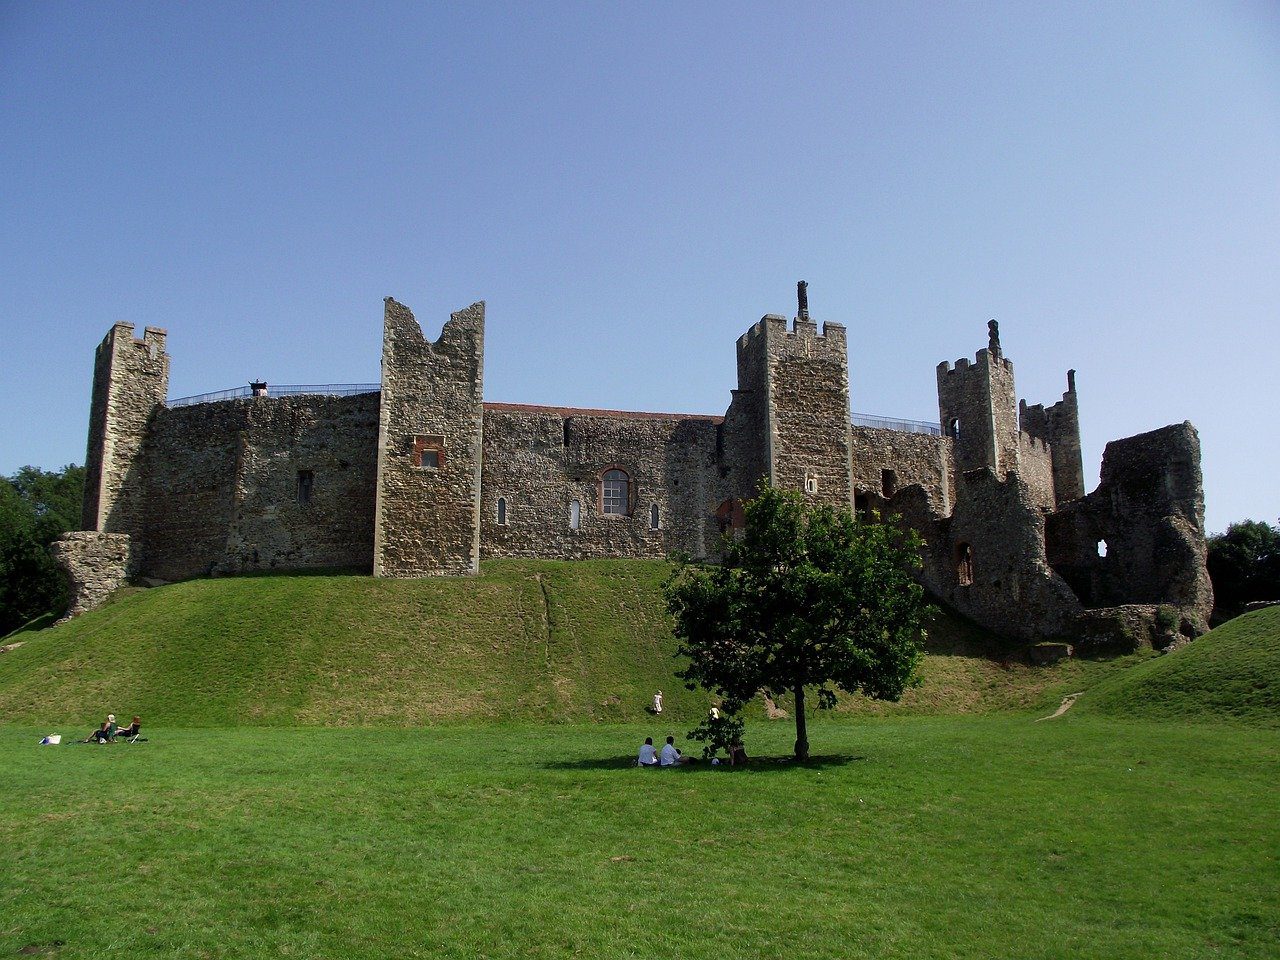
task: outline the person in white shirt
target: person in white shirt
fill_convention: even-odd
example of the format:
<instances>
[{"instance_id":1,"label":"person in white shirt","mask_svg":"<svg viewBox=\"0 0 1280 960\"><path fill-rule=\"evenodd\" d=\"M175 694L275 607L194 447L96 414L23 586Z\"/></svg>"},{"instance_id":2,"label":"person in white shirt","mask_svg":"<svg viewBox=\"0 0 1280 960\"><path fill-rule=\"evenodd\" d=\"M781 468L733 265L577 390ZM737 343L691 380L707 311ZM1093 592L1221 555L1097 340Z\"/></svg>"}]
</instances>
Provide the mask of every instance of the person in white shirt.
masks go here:
<instances>
[{"instance_id":1,"label":"person in white shirt","mask_svg":"<svg viewBox=\"0 0 1280 960\"><path fill-rule=\"evenodd\" d=\"M647 737L639 750L637 761L637 765L643 767L649 767L658 765L658 757L653 742L652 737Z\"/></svg>"},{"instance_id":2,"label":"person in white shirt","mask_svg":"<svg viewBox=\"0 0 1280 960\"><path fill-rule=\"evenodd\" d=\"M651 712L656 715L661 714L663 709L663 695L661 690L658 690L653 697Z\"/></svg>"},{"instance_id":3,"label":"person in white shirt","mask_svg":"<svg viewBox=\"0 0 1280 960\"><path fill-rule=\"evenodd\" d=\"M659 763L661 767L665 767L682 764L685 761L678 749L674 747L674 736L667 736L665 744L661 750Z\"/></svg>"}]
</instances>

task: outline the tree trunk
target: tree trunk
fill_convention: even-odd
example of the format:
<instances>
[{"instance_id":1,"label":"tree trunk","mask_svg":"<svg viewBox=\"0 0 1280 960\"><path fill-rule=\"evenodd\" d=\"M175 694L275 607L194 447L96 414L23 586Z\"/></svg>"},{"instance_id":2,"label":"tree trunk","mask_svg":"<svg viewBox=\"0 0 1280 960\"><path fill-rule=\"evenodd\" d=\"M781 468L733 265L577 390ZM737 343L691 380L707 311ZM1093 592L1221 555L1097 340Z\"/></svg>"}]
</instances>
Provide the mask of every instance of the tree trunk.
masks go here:
<instances>
[{"instance_id":1,"label":"tree trunk","mask_svg":"<svg viewBox=\"0 0 1280 960\"><path fill-rule=\"evenodd\" d=\"M809 744L807 736L807 719L805 711L804 689L802 685L797 685L794 690L794 706L796 718L796 727L797 737L795 745L795 758L802 761L809 760Z\"/></svg>"}]
</instances>

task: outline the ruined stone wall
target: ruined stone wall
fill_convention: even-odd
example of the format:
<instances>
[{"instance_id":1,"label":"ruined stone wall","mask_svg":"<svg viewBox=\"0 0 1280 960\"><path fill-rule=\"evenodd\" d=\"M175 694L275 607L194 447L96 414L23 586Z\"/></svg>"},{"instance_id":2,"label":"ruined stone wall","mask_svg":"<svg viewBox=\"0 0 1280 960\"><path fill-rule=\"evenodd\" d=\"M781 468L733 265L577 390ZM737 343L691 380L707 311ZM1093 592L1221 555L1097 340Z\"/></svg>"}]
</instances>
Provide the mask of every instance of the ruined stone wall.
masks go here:
<instances>
[{"instance_id":1,"label":"ruined stone wall","mask_svg":"<svg viewBox=\"0 0 1280 960\"><path fill-rule=\"evenodd\" d=\"M1018 433L1018 473L1028 488L1033 501L1046 512L1054 509L1056 501L1055 494L1052 452L1049 446L1039 439L1024 433Z\"/></svg>"},{"instance_id":2,"label":"ruined stone wall","mask_svg":"<svg viewBox=\"0 0 1280 960\"><path fill-rule=\"evenodd\" d=\"M790 331L774 318L765 318L769 367L770 439L773 484L782 489L805 491L808 500L847 509L853 505L853 490L849 444L850 414L846 332L842 324L824 323L821 335L815 323L798 318Z\"/></svg>"},{"instance_id":3,"label":"ruined stone wall","mask_svg":"<svg viewBox=\"0 0 1280 960\"><path fill-rule=\"evenodd\" d=\"M950 466L951 453L949 440L941 437L853 425L850 432L851 457L855 488L858 495L887 500L909 486L918 485L924 490L931 512L944 516L951 512L954 478Z\"/></svg>"},{"instance_id":4,"label":"ruined stone wall","mask_svg":"<svg viewBox=\"0 0 1280 960\"><path fill-rule=\"evenodd\" d=\"M511 556L578 559L609 556L660 557L676 551L703 558L714 549L719 535L714 516L719 486L715 464L718 418L528 407L504 404L485 405L481 530L482 558ZM623 515L603 513L600 478L609 469L621 469L628 477L629 511ZM572 503L578 503L578 529L572 527ZM505 522L499 523L498 499L503 499ZM654 528L652 510L656 505L658 525Z\"/></svg>"},{"instance_id":5,"label":"ruined stone wall","mask_svg":"<svg viewBox=\"0 0 1280 960\"><path fill-rule=\"evenodd\" d=\"M1027 484L1015 473L1000 480L989 469L965 473L958 483L955 507L951 518L935 523L926 558L925 582L931 591L963 614L1000 634L1026 640L1037 640L1069 636L1082 607L1068 585L1050 568L1045 554L1044 513ZM961 584L960 558L966 544L972 549L972 583Z\"/></svg>"},{"instance_id":6,"label":"ruined stone wall","mask_svg":"<svg viewBox=\"0 0 1280 960\"><path fill-rule=\"evenodd\" d=\"M374 575L402 577L478 572L480 545L480 509L483 421L482 405L484 304L479 302L451 316L437 341L428 342L409 308L387 298L385 313L374 532ZM435 465L423 465L422 454L426 449L435 455Z\"/></svg>"},{"instance_id":7,"label":"ruined stone wall","mask_svg":"<svg viewBox=\"0 0 1280 960\"><path fill-rule=\"evenodd\" d=\"M162 410L156 416L149 439L148 522L141 552L141 567L146 576L169 580L214 573L323 568L371 569L378 416L378 394L345 397L306 396L241 399Z\"/></svg>"},{"instance_id":8,"label":"ruined stone wall","mask_svg":"<svg viewBox=\"0 0 1280 960\"><path fill-rule=\"evenodd\" d=\"M1043 441L1051 447L1054 488L1057 503L1062 504L1085 496L1085 489L1079 425L1078 402L1075 383L1075 370L1068 370L1068 388L1060 401L1047 407L1041 404L1029 405L1020 400L1019 415L1021 430Z\"/></svg>"},{"instance_id":9,"label":"ruined stone wall","mask_svg":"<svg viewBox=\"0 0 1280 960\"><path fill-rule=\"evenodd\" d=\"M130 536L126 534L112 534L93 531L66 533L52 543L49 550L66 578L69 590L69 605L62 621L98 607L137 573L137 569Z\"/></svg>"},{"instance_id":10,"label":"ruined stone wall","mask_svg":"<svg viewBox=\"0 0 1280 960\"><path fill-rule=\"evenodd\" d=\"M1090 608L1127 604L1172 604L1202 629L1212 608L1212 589L1205 565L1206 551L1199 438L1195 428L1187 422L1110 443L1105 447L1099 488L1084 498L1068 504L1050 519L1047 534L1049 559ZM1098 548L1105 543L1105 556Z\"/></svg>"},{"instance_id":11,"label":"ruined stone wall","mask_svg":"<svg viewBox=\"0 0 1280 960\"><path fill-rule=\"evenodd\" d=\"M147 326L142 340L133 339L133 324L116 323L96 350L86 462L86 482L81 524L88 530L139 535L145 520L144 489L144 441L150 419L168 395L169 358L165 350L165 330Z\"/></svg>"}]
</instances>

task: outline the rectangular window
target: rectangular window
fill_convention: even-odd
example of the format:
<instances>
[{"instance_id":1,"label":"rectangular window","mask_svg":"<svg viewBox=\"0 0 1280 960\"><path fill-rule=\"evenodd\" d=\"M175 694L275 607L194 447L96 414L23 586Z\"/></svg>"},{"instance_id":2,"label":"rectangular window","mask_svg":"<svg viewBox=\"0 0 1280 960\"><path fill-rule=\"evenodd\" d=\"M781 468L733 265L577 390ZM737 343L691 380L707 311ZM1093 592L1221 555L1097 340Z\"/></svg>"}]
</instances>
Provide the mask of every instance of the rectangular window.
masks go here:
<instances>
[{"instance_id":1,"label":"rectangular window","mask_svg":"<svg viewBox=\"0 0 1280 960\"><path fill-rule=\"evenodd\" d=\"M411 456L411 462L414 467L435 470L443 468L445 460L444 437L436 435L418 435L413 438L413 446Z\"/></svg>"},{"instance_id":2,"label":"rectangular window","mask_svg":"<svg viewBox=\"0 0 1280 960\"><path fill-rule=\"evenodd\" d=\"M424 449L420 455L420 459L419 466L432 469L438 469L440 453L438 450Z\"/></svg>"},{"instance_id":3,"label":"rectangular window","mask_svg":"<svg viewBox=\"0 0 1280 960\"><path fill-rule=\"evenodd\" d=\"M314 472L310 470L298 470L297 475L296 500L300 504L308 504L311 500L314 481Z\"/></svg>"}]
</instances>

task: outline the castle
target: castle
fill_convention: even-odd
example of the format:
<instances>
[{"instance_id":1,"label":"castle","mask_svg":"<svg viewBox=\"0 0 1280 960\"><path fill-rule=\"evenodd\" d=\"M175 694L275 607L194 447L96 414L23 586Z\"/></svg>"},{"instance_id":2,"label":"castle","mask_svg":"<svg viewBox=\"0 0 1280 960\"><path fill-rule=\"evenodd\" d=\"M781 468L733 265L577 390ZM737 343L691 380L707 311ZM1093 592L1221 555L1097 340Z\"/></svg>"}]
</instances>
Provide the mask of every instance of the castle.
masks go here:
<instances>
[{"instance_id":1,"label":"castle","mask_svg":"<svg viewBox=\"0 0 1280 960\"><path fill-rule=\"evenodd\" d=\"M1107 444L1098 489L1085 491L1074 370L1061 400L1047 407L1016 401L1012 363L1003 355L995 321L977 357L937 366L940 427L851 416L845 327L812 322L802 281L796 318L766 315L737 340L737 386L724 416L647 413L496 403L483 401L484 303L454 313L435 342L428 341L408 307L385 300L381 384L347 388L250 388L168 403L166 331L117 323L96 350L82 532L66 535L53 548L73 587L72 614L91 608L126 580L150 582L268 570L355 568L383 578L469 574L486 558L663 557L673 552L712 558L761 480L864 515L899 516L926 539L922 580L931 594L987 628L1026 641L1069 638L1097 644L1158 641L1157 631L1203 632L1213 599L1206 571L1199 437L1189 422Z\"/></svg>"}]
</instances>

